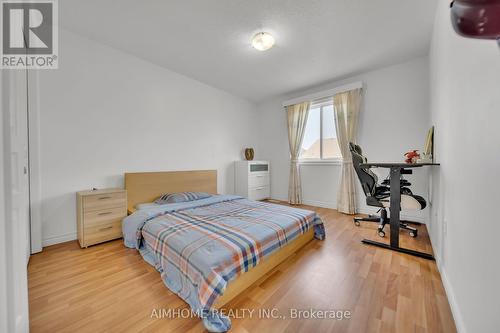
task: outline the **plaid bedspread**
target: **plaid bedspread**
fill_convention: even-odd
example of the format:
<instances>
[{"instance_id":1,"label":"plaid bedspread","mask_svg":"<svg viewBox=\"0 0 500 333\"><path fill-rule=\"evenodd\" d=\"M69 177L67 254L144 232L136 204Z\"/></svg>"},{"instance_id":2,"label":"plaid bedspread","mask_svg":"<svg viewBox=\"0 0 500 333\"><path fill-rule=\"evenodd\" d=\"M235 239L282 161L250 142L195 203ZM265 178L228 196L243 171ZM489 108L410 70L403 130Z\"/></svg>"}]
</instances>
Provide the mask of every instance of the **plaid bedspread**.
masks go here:
<instances>
[{"instance_id":1,"label":"plaid bedspread","mask_svg":"<svg viewBox=\"0 0 500 333\"><path fill-rule=\"evenodd\" d=\"M198 311L210 310L217 298L223 294L228 282L255 266L263 259L314 227L316 239L324 239L325 235L323 224L315 212L279 205L248 200L238 197L225 198L221 196L201 206L162 212L145 223L137 230L138 244L146 247L149 252L153 254L155 264L167 286L190 304L193 310ZM210 324L205 323L210 330Z\"/></svg>"}]
</instances>

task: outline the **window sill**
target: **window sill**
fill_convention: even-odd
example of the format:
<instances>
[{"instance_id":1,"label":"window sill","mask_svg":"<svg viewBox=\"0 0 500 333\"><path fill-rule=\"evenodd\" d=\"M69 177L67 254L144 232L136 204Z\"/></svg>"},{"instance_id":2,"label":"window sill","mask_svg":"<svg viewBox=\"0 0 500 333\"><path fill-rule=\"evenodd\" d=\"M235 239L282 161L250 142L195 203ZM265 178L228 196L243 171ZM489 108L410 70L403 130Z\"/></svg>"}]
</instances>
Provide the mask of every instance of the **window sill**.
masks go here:
<instances>
[{"instance_id":1,"label":"window sill","mask_svg":"<svg viewBox=\"0 0 500 333\"><path fill-rule=\"evenodd\" d=\"M340 159L331 159L327 160L299 160L298 163L300 165L340 165L342 164L342 160Z\"/></svg>"}]
</instances>

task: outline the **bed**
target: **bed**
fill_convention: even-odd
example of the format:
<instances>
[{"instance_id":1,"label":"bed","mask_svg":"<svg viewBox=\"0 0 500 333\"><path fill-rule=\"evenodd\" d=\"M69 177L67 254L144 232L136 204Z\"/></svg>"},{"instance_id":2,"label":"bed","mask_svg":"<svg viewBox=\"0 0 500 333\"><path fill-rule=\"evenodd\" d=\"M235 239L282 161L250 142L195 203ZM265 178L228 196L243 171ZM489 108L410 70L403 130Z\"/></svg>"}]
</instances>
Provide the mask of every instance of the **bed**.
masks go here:
<instances>
[{"instance_id":1,"label":"bed","mask_svg":"<svg viewBox=\"0 0 500 333\"><path fill-rule=\"evenodd\" d=\"M127 191L129 216L122 222L125 245L139 250L144 259L158 270L167 287L187 302L194 313L202 319L207 330L214 332L228 331L231 321L218 310L284 260L315 238L321 240L325 237L323 224L316 212L263 202L259 202L232 195L217 195L217 174L215 170L193 171L125 173L125 187ZM205 192L213 195L203 199L171 204L151 204L154 200L163 194L176 192Z\"/></svg>"}]
</instances>

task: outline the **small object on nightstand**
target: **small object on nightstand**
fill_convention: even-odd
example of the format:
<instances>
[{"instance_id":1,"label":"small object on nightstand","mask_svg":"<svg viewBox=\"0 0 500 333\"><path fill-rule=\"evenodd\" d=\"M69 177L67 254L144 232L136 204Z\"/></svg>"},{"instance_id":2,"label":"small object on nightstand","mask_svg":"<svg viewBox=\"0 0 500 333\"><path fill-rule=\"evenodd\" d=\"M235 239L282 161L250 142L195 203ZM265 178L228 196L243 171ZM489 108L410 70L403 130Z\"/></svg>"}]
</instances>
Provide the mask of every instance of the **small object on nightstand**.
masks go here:
<instances>
[{"instance_id":1,"label":"small object on nightstand","mask_svg":"<svg viewBox=\"0 0 500 333\"><path fill-rule=\"evenodd\" d=\"M246 148L245 151L245 158L248 162L249 161L253 160L254 156L254 149L252 148Z\"/></svg>"},{"instance_id":2,"label":"small object on nightstand","mask_svg":"<svg viewBox=\"0 0 500 333\"><path fill-rule=\"evenodd\" d=\"M81 248L122 237L122 221L127 215L127 201L126 190L122 189L91 189L93 190L77 192L77 228L78 240Z\"/></svg>"}]
</instances>

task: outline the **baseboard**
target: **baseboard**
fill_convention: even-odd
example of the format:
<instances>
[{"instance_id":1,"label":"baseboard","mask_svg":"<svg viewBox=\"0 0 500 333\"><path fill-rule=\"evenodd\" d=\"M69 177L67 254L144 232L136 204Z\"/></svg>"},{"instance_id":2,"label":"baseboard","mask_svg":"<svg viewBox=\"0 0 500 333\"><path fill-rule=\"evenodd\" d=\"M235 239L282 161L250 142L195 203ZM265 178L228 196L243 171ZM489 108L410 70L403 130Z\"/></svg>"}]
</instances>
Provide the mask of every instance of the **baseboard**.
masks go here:
<instances>
[{"instance_id":1,"label":"baseboard","mask_svg":"<svg viewBox=\"0 0 500 333\"><path fill-rule=\"evenodd\" d=\"M336 209L336 205L329 202L313 200L304 199L303 197L303 202L301 202L305 205L308 205L316 207L327 208L332 209ZM270 198L273 200L288 202L288 198L274 197Z\"/></svg>"},{"instance_id":2,"label":"baseboard","mask_svg":"<svg viewBox=\"0 0 500 333\"><path fill-rule=\"evenodd\" d=\"M325 208L336 209L337 208L335 203L326 202L322 201L312 200L303 199L303 204L318 207Z\"/></svg>"},{"instance_id":3,"label":"baseboard","mask_svg":"<svg viewBox=\"0 0 500 333\"><path fill-rule=\"evenodd\" d=\"M288 198L277 197L275 196L271 196L271 199L274 200L288 202Z\"/></svg>"},{"instance_id":4,"label":"baseboard","mask_svg":"<svg viewBox=\"0 0 500 333\"><path fill-rule=\"evenodd\" d=\"M74 233L69 233L67 234L50 237L46 238L42 240L42 246L44 247L53 245L69 241L76 240L77 236L76 232L72 232Z\"/></svg>"},{"instance_id":5,"label":"baseboard","mask_svg":"<svg viewBox=\"0 0 500 333\"><path fill-rule=\"evenodd\" d=\"M440 259L436 256L436 263L441 276L441 278L451 310L455 322L456 328L458 333L467 333L462 316L451 285L447 277L446 271L440 263Z\"/></svg>"}]
</instances>

